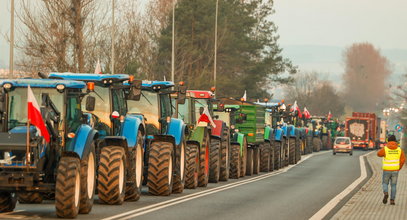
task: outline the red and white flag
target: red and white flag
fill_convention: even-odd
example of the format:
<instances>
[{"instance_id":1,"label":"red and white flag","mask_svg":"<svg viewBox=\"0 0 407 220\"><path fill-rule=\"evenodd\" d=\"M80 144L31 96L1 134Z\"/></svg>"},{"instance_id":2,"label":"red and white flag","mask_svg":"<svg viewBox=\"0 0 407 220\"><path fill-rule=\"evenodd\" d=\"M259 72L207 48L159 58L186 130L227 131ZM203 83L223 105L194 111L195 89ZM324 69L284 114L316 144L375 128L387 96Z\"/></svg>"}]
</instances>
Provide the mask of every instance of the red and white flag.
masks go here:
<instances>
[{"instance_id":1,"label":"red and white flag","mask_svg":"<svg viewBox=\"0 0 407 220\"><path fill-rule=\"evenodd\" d=\"M98 58L97 64L95 68L95 69L94 73L97 74L102 74L101 64L100 63L99 59Z\"/></svg>"},{"instance_id":2,"label":"red and white flag","mask_svg":"<svg viewBox=\"0 0 407 220\"><path fill-rule=\"evenodd\" d=\"M203 122L210 123L213 128L216 128L216 125L213 120L207 107L205 107L203 112L199 118L198 120L198 124L199 122Z\"/></svg>"},{"instance_id":3,"label":"red and white flag","mask_svg":"<svg viewBox=\"0 0 407 220\"><path fill-rule=\"evenodd\" d=\"M311 114L310 113L305 106L304 109L303 113L306 119L307 119L311 118Z\"/></svg>"},{"instance_id":4,"label":"red and white flag","mask_svg":"<svg viewBox=\"0 0 407 220\"><path fill-rule=\"evenodd\" d=\"M327 119L329 121L332 117L331 111L329 111Z\"/></svg>"},{"instance_id":5,"label":"red and white flag","mask_svg":"<svg viewBox=\"0 0 407 220\"><path fill-rule=\"evenodd\" d=\"M246 89L242 98L240 98L244 101L247 101L247 98Z\"/></svg>"},{"instance_id":6,"label":"red and white flag","mask_svg":"<svg viewBox=\"0 0 407 220\"><path fill-rule=\"evenodd\" d=\"M293 106L291 107L290 111L297 111L298 113L299 118L302 118L302 114L300 109L298 105L297 106L297 101L295 101Z\"/></svg>"},{"instance_id":7,"label":"red and white flag","mask_svg":"<svg viewBox=\"0 0 407 220\"><path fill-rule=\"evenodd\" d=\"M27 108L28 116L28 120L32 126L33 125L34 125L39 133L40 136L44 137L45 140L48 144L50 141L50 135L46 127L43 119L41 113L40 108L30 86L28 86L27 92L28 90L27 100L28 104Z\"/></svg>"}]
</instances>

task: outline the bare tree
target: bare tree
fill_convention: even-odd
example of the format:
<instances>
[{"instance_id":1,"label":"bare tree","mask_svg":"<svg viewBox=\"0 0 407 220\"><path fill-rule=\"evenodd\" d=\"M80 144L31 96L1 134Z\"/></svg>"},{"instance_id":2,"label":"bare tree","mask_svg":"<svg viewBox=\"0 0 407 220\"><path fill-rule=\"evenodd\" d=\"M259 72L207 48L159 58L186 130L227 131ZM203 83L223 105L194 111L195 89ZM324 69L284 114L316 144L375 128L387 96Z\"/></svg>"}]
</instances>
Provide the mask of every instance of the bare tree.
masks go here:
<instances>
[{"instance_id":1,"label":"bare tree","mask_svg":"<svg viewBox=\"0 0 407 220\"><path fill-rule=\"evenodd\" d=\"M380 53L371 43L356 43L345 50L344 55L345 70L344 79L345 89L344 94L348 104L356 111L375 111L383 100L387 95L386 81L391 72L389 61L383 56Z\"/></svg>"}]
</instances>

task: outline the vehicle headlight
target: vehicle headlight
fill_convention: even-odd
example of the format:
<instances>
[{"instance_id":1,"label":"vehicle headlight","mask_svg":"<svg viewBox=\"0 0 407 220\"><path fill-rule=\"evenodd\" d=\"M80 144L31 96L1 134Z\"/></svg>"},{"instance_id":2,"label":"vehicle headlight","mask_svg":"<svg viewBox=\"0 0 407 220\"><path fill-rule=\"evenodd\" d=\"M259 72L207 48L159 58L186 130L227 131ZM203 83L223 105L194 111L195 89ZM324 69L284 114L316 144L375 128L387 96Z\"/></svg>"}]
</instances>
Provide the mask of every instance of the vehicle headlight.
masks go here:
<instances>
[{"instance_id":1,"label":"vehicle headlight","mask_svg":"<svg viewBox=\"0 0 407 220\"><path fill-rule=\"evenodd\" d=\"M230 127L232 130L236 128L234 127L236 126L232 125Z\"/></svg>"},{"instance_id":2,"label":"vehicle headlight","mask_svg":"<svg viewBox=\"0 0 407 220\"><path fill-rule=\"evenodd\" d=\"M10 83L5 83L3 86L4 89L11 89L12 88L12 84Z\"/></svg>"},{"instance_id":3,"label":"vehicle headlight","mask_svg":"<svg viewBox=\"0 0 407 220\"><path fill-rule=\"evenodd\" d=\"M65 89L65 85L61 84L60 84L56 86L56 89L60 91L63 91Z\"/></svg>"}]
</instances>

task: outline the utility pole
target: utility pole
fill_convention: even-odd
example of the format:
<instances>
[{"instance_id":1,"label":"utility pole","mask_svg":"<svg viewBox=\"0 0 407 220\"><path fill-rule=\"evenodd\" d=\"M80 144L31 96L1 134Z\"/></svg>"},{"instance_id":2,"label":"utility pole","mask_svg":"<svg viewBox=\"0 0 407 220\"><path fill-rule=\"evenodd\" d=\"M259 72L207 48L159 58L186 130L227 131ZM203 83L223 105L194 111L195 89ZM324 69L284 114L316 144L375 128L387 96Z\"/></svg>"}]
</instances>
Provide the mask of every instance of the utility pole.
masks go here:
<instances>
[{"instance_id":1,"label":"utility pole","mask_svg":"<svg viewBox=\"0 0 407 220\"><path fill-rule=\"evenodd\" d=\"M172 17L172 50L171 67L171 81L174 82L175 80L175 8L176 0L173 0Z\"/></svg>"},{"instance_id":2,"label":"utility pole","mask_svg":"<svg viewBox=\"0 0 407 220\"><path fill-rule=\"evenodd\" d=\"M14 68L14 32L14 0L11 0L11 15L10 32L10 49L9 66L9 78L13 78Z\"/></svg>"},{"instance_id":3,"label":"utility pole","mask_svg":"<svg viewBox=\"0 0 407 220\"><path fill-rule=\"evenodd\" d=\"M216 89L216 85L217 69L217 38L218 18L218 10L219 0L216 0L216 5L215 22L215 33L214 50L214 86Z\"/></svg>"},{"instance_id":4,"label":"utility pole","mask_svg":"<svg viewBox=\"0 0 407 220\"><path fill-rule=\"evenodd\" d=\"M111 32L112 36L111 35L112 40L111 55L111 74L115 74L114 68L115 58L114 48L115 38L115 0L112 0L112 28Z\"/></svg>"}]
</instances>

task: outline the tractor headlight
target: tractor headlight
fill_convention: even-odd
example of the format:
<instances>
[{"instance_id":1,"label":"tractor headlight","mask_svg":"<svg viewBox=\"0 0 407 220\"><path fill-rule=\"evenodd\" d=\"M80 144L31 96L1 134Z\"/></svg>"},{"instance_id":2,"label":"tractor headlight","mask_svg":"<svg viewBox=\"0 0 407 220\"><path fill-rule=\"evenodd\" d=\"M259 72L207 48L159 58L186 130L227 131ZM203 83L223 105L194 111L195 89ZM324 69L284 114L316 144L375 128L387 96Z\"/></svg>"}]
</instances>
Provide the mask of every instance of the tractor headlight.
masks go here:
<instances>
[{"instance_id":1,"label":"tractor headlight","mask_svg":"<svg viewBox=\"0 0 407 220\"><path fill-rule=\"evenodd\" d=\"M61 84L60 84L56 86L56 88L58 91L59 92L63 92L65 88L65 85Z\"/></svg>"}]
</instances>

